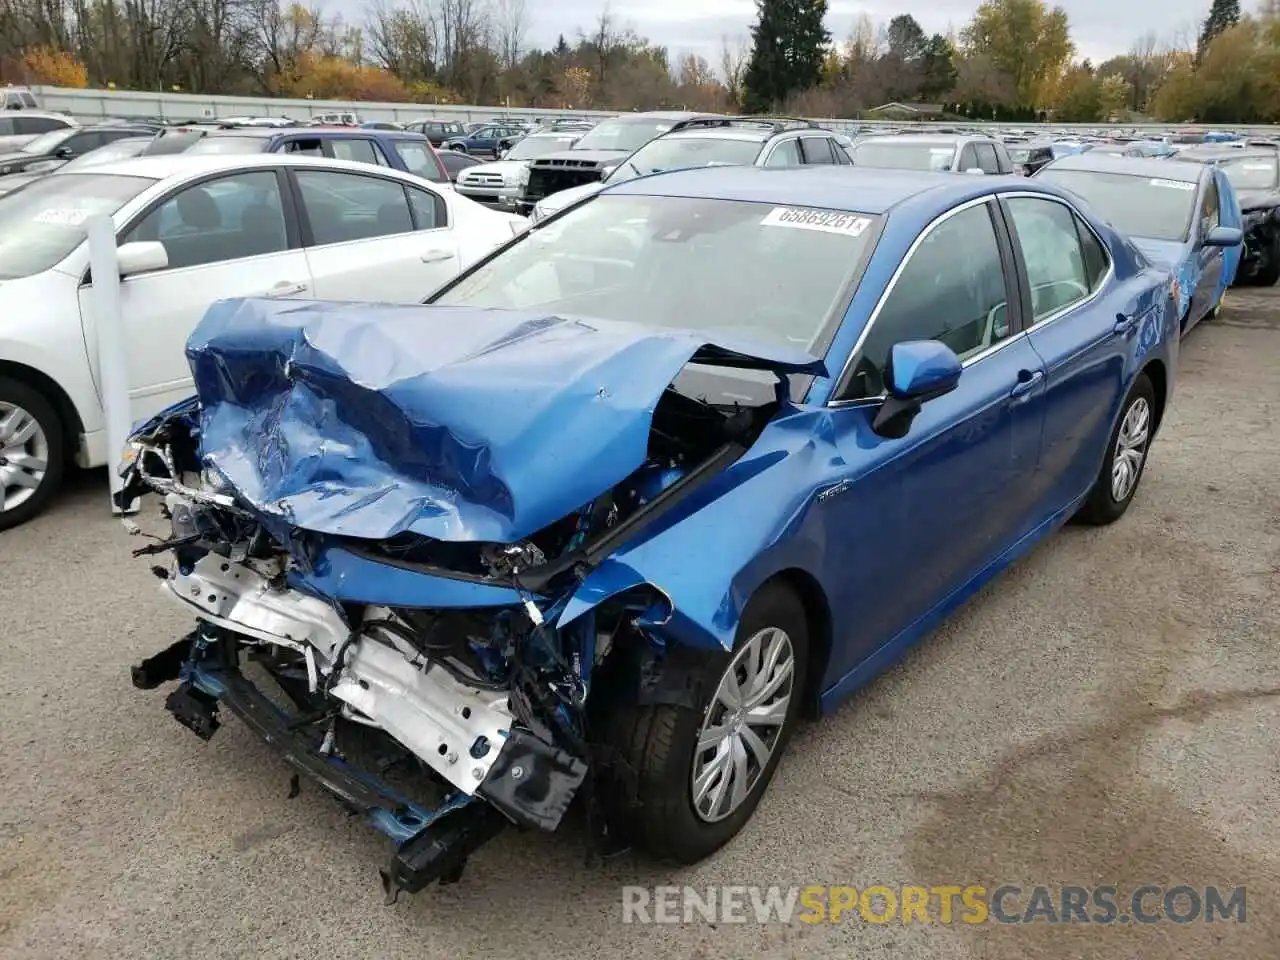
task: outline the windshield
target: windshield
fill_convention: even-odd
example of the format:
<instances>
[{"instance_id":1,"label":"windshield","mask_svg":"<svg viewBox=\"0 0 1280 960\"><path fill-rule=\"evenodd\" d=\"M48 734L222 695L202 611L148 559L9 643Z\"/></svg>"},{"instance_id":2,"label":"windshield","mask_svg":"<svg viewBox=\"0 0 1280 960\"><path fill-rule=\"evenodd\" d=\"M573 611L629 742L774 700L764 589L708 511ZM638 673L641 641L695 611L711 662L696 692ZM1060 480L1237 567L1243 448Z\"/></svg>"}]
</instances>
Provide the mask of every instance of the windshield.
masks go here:
<instances>
[{"instance_id":1,"label":"windshield","mask_svg":"<svg viewBox=\"0 0 1280 960\"><path fill-rule=\"evenodd\" d=\"M610 183L621 182L639 176L674 169L721 165L748 165L753 163L761 148L761 142L719 138L690 138L680 137L651 141L616 168L606 180Z\"/></svg>"},{"instance_id":2,"label":"windshield","mask_svg":"<svg viewBox=\"0 0 1280 960\"><path fill-rule=\"evenodd\" d=\"M836 305L841 302L874 230L875 217L841 211L815 210L738 201L605 194L575 208L544 227L537 228L438 296L433 303L595 317L610 320L742 335L795 348L814 350Z\"/></svg>"},{"instance_id":3,"label":"windshield","mask_svg":"<svg viewBox=\"0 0 1280 960\"><path fill-rule=\"evenodd\" d=\"M952 169L956 149L954 145L938 143L879 143L868 141L854 147L853 161L855 165L871 167L939 171L948 171Z\"/></svg>"},{"instance_id":4,"label":"windshield","mask_svg":"<svg viewBox=\"0 0 1280 960\"><path fill-rule=\"evenodd\" d=\"M658 121L651 119L613 119L603 121L582 137L572 149L579 150L611 150L632 152L660 134L671 130L675 124L670 121Z\"/></svg>"},{"instance_id":5,"label":"windshield","mask_svg":"<svg viewBox=\"0 0 1280 960\"><path fill-rule=\"evenodd\" d=\"M58 173L61 175L93 166L139 156L152 140L145 138L126 138L98 148L68 162L59 168Z\"/></svg>"},{"instance_id":6,"label":"windshield","mask_svg":"<svg viewBox=\"0 0 1280 960\"><path fill-rule=\"evenodd\" d=\"M1223 161L1220 166L1230 182L1237 190L1246 191L1271 190L1276 187L1278 167L1276 159L1268 157L1244 157Z\"/></svg>"},{"instance_id":7,"label":"windshield","mask_svg":"<svg viewBox=\"0 0 1280 960\"><path fill-rule=\"evenodd\" d=\"M46 178L33 182L23 189L0 198L0 281L34 275L50 268L70 254L85 238L84 221L96 214L113 214L127 202L154 184L155 180L137 177L83 173Z\"/></svg>"},{"instance_id":8,"label":"windshield","mask_svg":"<svg viewBox=\"0 0 1280 960\"><path fill-rule=\"evenodd\" d=\"M1037 176L1072 191L1083 199L1120 232L1136 237L1180 242L1185 240L1197 194L1197 184L1168 179L1140 177L1135 175L1073 170L1056 170L1051 167L1041 171Z\"/></svg>"},{"instance_id":9,"label":"windshield","mask_svg":"<svg viewBox=\"0 0 1280 960\"><path fill-rule=\"evenodd\" d=\"M35 154L48 154L54 151L59 145L76 132L76 128L62 128L41 134L20 148L24 152Z\"/></svg>"},{"instance_id":10,"label":"windshield","mask_svg":"<svg viewBox=\"0 0 1280 960\"><path fill-rule=\"evenodd\" d=\"M206 136L197 143L191 146L187 152L193 154L239 154L265 152L270 142L270 137L230 137Z\"/></svg>"},{"instance_id":11,"label":"windshield","mask_svg":"<svg viewBox=\"0 0 1280 960\"><path fill-rule=\"evenodd\" d=\"M526 137L515 144L505 155L505 159L514 160L526 160L535 158L549 153L571 149L577 137L568 135L561 137L544 136Z\"/></svg>"}]
</instances>

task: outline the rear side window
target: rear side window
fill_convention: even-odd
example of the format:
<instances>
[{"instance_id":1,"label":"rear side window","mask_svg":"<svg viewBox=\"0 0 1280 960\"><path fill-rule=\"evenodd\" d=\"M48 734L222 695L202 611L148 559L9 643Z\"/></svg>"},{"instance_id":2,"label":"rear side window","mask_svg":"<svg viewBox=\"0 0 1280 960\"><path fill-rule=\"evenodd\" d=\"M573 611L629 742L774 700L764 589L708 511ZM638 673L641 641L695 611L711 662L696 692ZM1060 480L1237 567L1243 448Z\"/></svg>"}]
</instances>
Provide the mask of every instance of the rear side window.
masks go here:
<instances>
[{"instance_id":1,"label":"rear side window","mask_svg":"<svg viewBox=\"0 0 1280 960\"><path fill-rule=\"evenodd\" d=\"M300 139L287 140L280 146L278 152L316 156L324 156L322 141L318 138Z\"/></svg>"},{"instance_id":2,"label":"rear side window","mask_svg":"<svg viewBox=\"0 0 1280 960\"><path fill-rule=\"evenodd\" d=\"M335 138L330 140L331 148L335 159L372 164L377 164L377 158L372 141L362 138Z\"/></svg>"},{"instance_id":3,"label":"rear side window","mask_svg":"<svg viewBox=\"0 0 1280 960\"><path fill-rule=\"evenodd\" d=\"M18 131L16 118L8 117L0 117L0 136L6 136L15 135Z\"/></svg>"},{"instance_id":4,"label":"rear side window","mask_svg":"<svg viewBox=\"0 0 1280 960\"><path fill-rule=\"evenodd\" d=\"M66 128L68 124L53 118L43 117L22 116L12 120L15 131L19 134L27 134L34 135Z\"/></svg>"},{"instance_id":5,"label":"rear side window","mask_svg":"<svg viewBox=\"0 0 1280 960\"><path fill-rule=\"evenodd\" d=\"M806 164L835 164L836 160L832 152L829 139L824 137L810 137L800 140Z\"/></svg>"},{"instance_id":6,"label":"rear side window","mask_svg":"<svg viewBox=\"0 0 1280 960\"><path fill-rule=\"evenodd\" d=\"M1093 232L1081 219L1076 217L1076 225L1089 286L1091 292L1096 291L1100 286L1109 266L1109 258L1101 243Z\"/></svg>"},{"instance_id":7,"label":"rear side window","mask_svg":"<svg viewBox=\"0 0 1280 960\"><path fill-rule=\"evenodd\" d=\"M404 163L407 170L417 176L436 182L444 182L448 179L430 146L425 142L414 140L394 140L392 145Z\"/></svg>"},{"instance_id":8,"label":"rear side window","mask_svg":"<svg viewBox=\"0 0 1280 960\"><path fill-rule=\"evenodd\" d=\"M998 174L1000 171L995 149L991 143L979 143L974 145L978 166L987 174Z\"/></svg>"},{"instance_id":9,"label":"rear side window","mask_svg":"<svg viewBox=\"0 0 1280 960\"><path fill-rule=\"evenodd\" d=\"M407 191L413 216L414 226L416 230L427 230L447 227L447 208L442 198L425 190L407 187Z\"/></svg>"},{"instance_id":10,"label":"rear side window","mask_svg":"<svg viewBox=\"0 0 1280 960\"><path fill-rule=\"evenodd\" d=\"M414 220L404 188L400 183L378 177L345 172L297 170L295 174L311 226L313 242L318 245L348 242L405 233L414 230Z\"/></svg>"},{"instance_id":11,"label":"rear side window","mask_svg":"<svg viewBox=\"0 0 1280 960\"><path fill-rule=\"evenodd\" d=\"M1034 322L1066 309L1087 297L1093 285L1086 265L1075 216L1069 208L1057 201L1026 197L1015 197L1007 201L1025 264L1031 294Z\"/></svg>"},{"instance_id":12,"label":"rear side window","mask_svg":"<svg viewBox=\"0 0 1280 960\"><path fill-rule=\"evenodd\" d=\"M797 139L789 139L776 144L765 164L766 167L787 167L800 166L802 162Z\"/></svg>"}]
</instances>

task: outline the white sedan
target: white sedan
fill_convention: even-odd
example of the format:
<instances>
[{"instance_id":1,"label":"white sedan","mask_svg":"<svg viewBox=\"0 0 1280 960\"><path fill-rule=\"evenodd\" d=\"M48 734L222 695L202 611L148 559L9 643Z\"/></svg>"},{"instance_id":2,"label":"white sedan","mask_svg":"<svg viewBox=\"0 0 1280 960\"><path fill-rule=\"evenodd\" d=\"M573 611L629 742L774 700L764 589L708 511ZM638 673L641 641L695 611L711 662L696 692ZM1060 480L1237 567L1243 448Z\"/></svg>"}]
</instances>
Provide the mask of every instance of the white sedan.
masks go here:
<instances>
[{"instance_id":1,"label":"white sedan","mask_svg":"<svg viewBox=\"0 0 1280 960\"><path fill-rule=\"evenodd\" d=\"M417 303L528 224L523 218L491 211L429 181L391 169L329 159L271 154L144 157L37 181L0 199L0 530L22 523L40 511L54 492L68 460L85 467L101 466L119 452L107 448L84 222L95 214L110 214L116 226L132 420L142 419L194 391L183 347L207 307L216 299L255 296Z\"/></svg>"}]
</instances>

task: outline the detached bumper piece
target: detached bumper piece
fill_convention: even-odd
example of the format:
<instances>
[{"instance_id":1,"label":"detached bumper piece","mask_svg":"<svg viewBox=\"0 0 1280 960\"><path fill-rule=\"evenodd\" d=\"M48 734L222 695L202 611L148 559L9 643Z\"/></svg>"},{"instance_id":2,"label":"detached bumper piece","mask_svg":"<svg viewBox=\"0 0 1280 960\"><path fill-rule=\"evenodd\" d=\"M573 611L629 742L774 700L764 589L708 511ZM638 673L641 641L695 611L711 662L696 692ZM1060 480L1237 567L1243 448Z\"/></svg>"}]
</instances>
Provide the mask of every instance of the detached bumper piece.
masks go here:
<instances>
[{"instance_id":1,"label":"detached bumper piece","mask_svg":"<svg viewBox=\"0 0 1280 960\"><path fill-rule=\"evenodd\" d=\"M510 823L550 831L556 829L587 773L586 762L518 730L512 731L474 797L456 790L435 810L416 804L381 780L320 749L321 739L305 731L315 726L284 712L241 673L234 661L234 637L226 634L214 641L206 628L192 633L131 669L134 687L150 690L170 681L181 681L166 699L166 707L176 719L203 740L209 740L220 726L219 707L226 707L298 772L319 784L351 811L362 815L396 843L396 850L381 876L388 903L393 903L401 890L412 894L435 882L446 884L458 881L469 857Z\"/></svg>"}]
</instances>

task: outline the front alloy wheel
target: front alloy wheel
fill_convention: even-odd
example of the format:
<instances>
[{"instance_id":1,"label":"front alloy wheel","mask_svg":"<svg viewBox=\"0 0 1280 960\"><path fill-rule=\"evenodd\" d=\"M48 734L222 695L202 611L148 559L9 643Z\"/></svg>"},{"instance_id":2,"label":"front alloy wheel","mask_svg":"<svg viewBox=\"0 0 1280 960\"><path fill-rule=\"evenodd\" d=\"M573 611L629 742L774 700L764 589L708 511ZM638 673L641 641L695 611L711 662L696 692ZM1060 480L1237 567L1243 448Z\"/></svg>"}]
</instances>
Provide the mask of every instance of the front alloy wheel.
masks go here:
<instances>
[{"instance_id":1,"label":"front alloy wheel","mask_svg":"<svg viewBox=\"0 0 1280 960\"><path fill-rule=\"evenodd\" d=\"M736 653L722 677L705 715L696 747L692 771L692 795L695 812L703 821L718 822L737 810L758 785L769 764L788 717L795 670L795 659L789 635L778 627L769 627L754 634Z\"/></svg>"},{"instance_id":2,"label":"front alloy wheel","mask_svg":"<svg viewBox=\"0 0 1280 960\"><path fill-rule=\"evenodd\" d=\"M809 644L807 610L795 591L782 581L770 581L755 593L743 611L732 652L700 650L669 645L662 670L692 695L687 699L610 707L607 739L622 761L617 779L603 792L609 831L660 859L688 864L702 859L729 842L749 820L766 789L797 723L806 686Z\"/></svg>"},{"instance_id":3,"label":"front alloy wheel","mask_svg":"<svg viewBox=\"0 0 1280 960\"><path fill-rule=\"evenodd\" d=\"M54 410L41 394L22 382L0 378L0 531L24 523L42 510L61 479L63 452L62 427Z\"/></svg>"}]
</instances>

